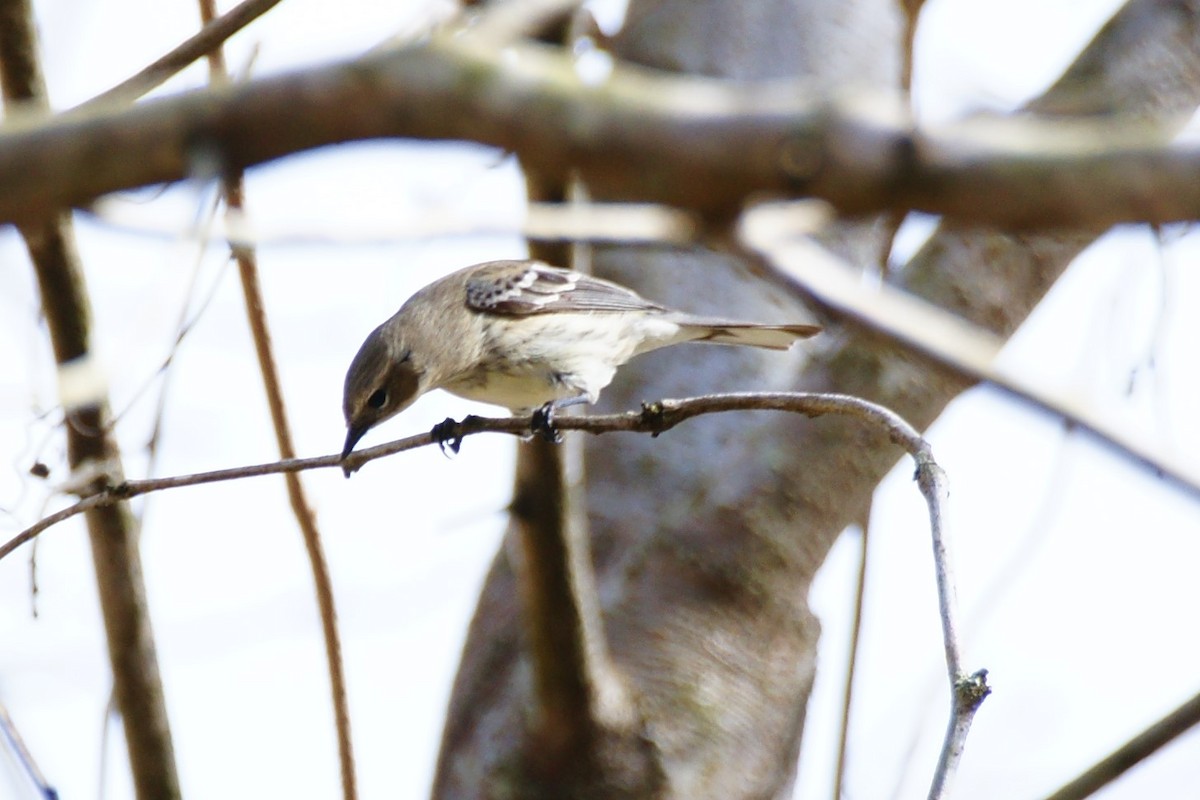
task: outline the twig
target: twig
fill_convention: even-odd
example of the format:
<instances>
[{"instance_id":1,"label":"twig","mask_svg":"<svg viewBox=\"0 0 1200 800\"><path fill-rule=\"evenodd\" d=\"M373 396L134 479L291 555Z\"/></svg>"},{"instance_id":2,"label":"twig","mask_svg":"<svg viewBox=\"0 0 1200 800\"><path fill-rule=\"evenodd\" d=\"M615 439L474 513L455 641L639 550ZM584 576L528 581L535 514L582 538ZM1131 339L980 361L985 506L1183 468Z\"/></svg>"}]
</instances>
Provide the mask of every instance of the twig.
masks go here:
<instances>
[{"instance_id":1,"label":"twig","mask_svg":"<svg viewBox=\"0 0 1200 800\"><path fill-rule=\"evenodd\" d=\"M322 628L338 746L339 762L344 800L357 800L355 761L353 751L345 672L332 583L317 522L298 473L290 472L284 475L290 505L302 535L310 565ZM252 247L229 245L238 266L246 313L259 364L280 456L285 459L295 458L295 450L272 346L258 274L256 252ZM234 171L221 182L228 213L241 214L244 208L244 180L240 171ZM222 85L229 80L222 48L218 45L208 56L211 82ZM200 0L201 17L207 26L215 15L215 0Z\"/></svg>"},{"instance_id":2,"label":"twig","mask_svg":"<svg viewBox=\"0 0 1200 800\"><path fill-rule=\"evenodd\" d=\"M869 506L863 513L859 524L860 534L860 548L858 570L856 578L849 651L843 693L842 715L838 739L838 749L835 768L832 800L841 800L844 792L850 723L854 684L860 647L869 551L870 511Z\"/></svg>"},{"instance_id":3,"label":"twig","mask_svg":"<svg viewBox=\"0 0 1200 800\"><path fill-rule=\"evenodd\" d=\"M1170 713L1150 726L1079 776L1049 796L1046 800L1079 800L1091 796L1102 788L1200 722L1200 694L1197 694Z\"/></svg>"},{"instance_id":4,"label":"twig","mask_svg":"<svg viewBox=\"0 0 1200 800\"><path fill-rule=\"evenodd\" d=\"M617 431L642 432L656 436L690 418L706 414L739 410L774 410L798 413L813 417L828 414L850 415L887 430L890 440L904 448L917 462L917 482L929 506L945 653L953 694L950 724L930 797L943 797L956 768L974 712L989 692L985 670L968 675L962 672L951 566L941 510L945 491L944 479L927 443L907 422L886 408L857 397L833 394L776 392L719 394L645 404L640 412L584 417L564 416L555 422L562 429L599 434ZM82 511L79 506L88 501L101 505L163 489L317 468L336 467L356 471L369 462L388 455L435 443L432 433L423 433L350 454L345 463L336 455L290 460L177 477L122 482L56 514L55 523ZM469 416L452 426L455 440L487 431L520 435L529 433L529 418L486 418ZM42 522L0 547L0 559L53 524Z\"/></svg>"},{"instance_id":5,"label":"twig","mask_svg":"<svg viewBox=\"0 0 1200 800\"><path fill-rule=\"evenodd\" d=\"M793 412L813 417L829 414L851 415L885 430L891 441L903 447L917 463L916 479L929 507L945 655L952 688L951 719L929 797L944 797L962 754L964 743L975 711L990 692L985 669L968 675L962 671L954 587L942 509L946 491L943 472L934 460L928 443L906 422L891 410L857 397L836 394L789 392L753 392L709 395L644 404L640 412L584 417L565 416L556 421L558 428L598 434L619 431L650 433L654 437L690 418L706 414L740 410L772 410ZM374 459L438 442L433 433L423 433L353 453L344 462L336 455L291 460L175 477L122 482L55 514L55 523L81 512L79 505L90 500L97 506L164 489L317 468L338 467L352 473ZM488 418L469 416L453 424L452 439L459 441L477 433L494 432L522 435L529 433L529 418ZM0 559L53 524L42 521L0 547Z\"/></svg>"},{"instance_id":6,"label":"twig","mask_svg":"<svg viewBox=\"0 0 1200 800\"><path fill-rule=\"evenodd\" d=\"M206 23L199 32L131 77L75 108L74 112L89 112L104 106L126 104L154 89L191 64L221 47L223 43L254 20L278 4L282 0L246 0L225 14Z\"/></svg>"},{"instance_id":7,"label":"twig","mask_svg":"<svg viewBox=\"0 0 1200 800\"><path fill-rule=\"evenodd\" d=\"M948 796L950 784L957 770L974 715L991 690L987 683L987 670L980 670L968 676L963 670L957 619L958 613L949 548L950 544L945 532L945 521L942 510L947 493L944 473L927 452L922 456L913 455L918 462L917 479L929 507L934 554L935 576L938 589L940 615L942 620L947 670L951 687L951 711L946 733L928 797L932 800L939 800Z\"/></svg>"},{"instance_id":8,"label":"twig","mask_svg":"<svg viewBox=\"0 0 1200 800\"><path fill-rule=\"evenodd\" d=\"M58 792L46 779L33 758L3 703L0 703L0 741L4 742L10 754L29 780L42 800L57 800Z\"/></svg>"}]
</instances>

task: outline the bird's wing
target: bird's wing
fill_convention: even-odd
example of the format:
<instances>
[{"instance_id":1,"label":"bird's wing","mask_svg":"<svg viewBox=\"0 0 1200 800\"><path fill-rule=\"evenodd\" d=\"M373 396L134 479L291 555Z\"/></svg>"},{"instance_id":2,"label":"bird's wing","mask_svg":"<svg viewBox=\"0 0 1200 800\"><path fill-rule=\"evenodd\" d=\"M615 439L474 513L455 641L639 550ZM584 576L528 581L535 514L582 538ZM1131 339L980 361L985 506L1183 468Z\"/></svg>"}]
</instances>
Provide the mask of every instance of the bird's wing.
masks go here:
<instances>
[{"instance_id":1,"label":"bird's wing","mask_svg":"<svg viewBox=\"0 0 1200 800\"><path fill-rule=\"evenodd\" d=\"M537 261L501 261L483 265L475 269L466 282L466 301L469 308L486 313L519 316L554 312L623 311L665 311L664 307L643 298L631 290L616 284L576 272L555 267Z\"/></svg>"}]
</instances>

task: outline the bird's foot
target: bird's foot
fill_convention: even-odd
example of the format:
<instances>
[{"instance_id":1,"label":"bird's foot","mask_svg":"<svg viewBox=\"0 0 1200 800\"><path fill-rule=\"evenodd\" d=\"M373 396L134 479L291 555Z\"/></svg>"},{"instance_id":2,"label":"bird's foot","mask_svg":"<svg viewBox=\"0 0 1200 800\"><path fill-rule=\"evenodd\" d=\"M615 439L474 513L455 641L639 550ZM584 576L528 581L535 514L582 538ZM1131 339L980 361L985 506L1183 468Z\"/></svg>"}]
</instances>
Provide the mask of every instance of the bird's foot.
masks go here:
<instances>
[{"instance_id":1,"label":"bird's foot","mask_svg":"<svg viewBox=\"0 0 1200 800\"><path fill-rule=\"evenodd\" d=\"M562 442L562 437L554 421L556 406L551 400L533 411L531 418L531 434L539 436L544 440L551 443L557 444Z\"/></svg>"},{"instance_id":2,"label":"bird's foot","mask_svg":"<svg viewBox=\"0 0 1200 800\"><path fill-rule=\"evenodd\" d=\"M435 425L431 430L431 438L437 443L443 454L448 458L459 453L464 437L463 423L449 417L442 422Z\"/></svg>"}]
</instances>

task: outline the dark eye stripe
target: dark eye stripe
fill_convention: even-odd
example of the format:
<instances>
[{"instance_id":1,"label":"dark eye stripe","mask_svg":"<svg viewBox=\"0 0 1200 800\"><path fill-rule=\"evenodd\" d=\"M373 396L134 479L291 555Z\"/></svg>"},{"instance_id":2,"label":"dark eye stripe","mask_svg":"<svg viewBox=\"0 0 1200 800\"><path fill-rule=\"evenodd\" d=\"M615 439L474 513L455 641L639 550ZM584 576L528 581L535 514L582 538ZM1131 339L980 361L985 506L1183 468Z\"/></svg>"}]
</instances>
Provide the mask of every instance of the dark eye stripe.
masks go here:
<instances>
[{"instance_id":1,"label":"dark eye stripe","mask_svg":"<svg viewBox=\"0 0 1200 800\"><path fill-rule=\"evenodd\" d=\"M378 389L370 395L367 401L367 405L375 409L380 409L385 405L387 398L386 390L382 389Z\"/></svg>"}]
</instances>

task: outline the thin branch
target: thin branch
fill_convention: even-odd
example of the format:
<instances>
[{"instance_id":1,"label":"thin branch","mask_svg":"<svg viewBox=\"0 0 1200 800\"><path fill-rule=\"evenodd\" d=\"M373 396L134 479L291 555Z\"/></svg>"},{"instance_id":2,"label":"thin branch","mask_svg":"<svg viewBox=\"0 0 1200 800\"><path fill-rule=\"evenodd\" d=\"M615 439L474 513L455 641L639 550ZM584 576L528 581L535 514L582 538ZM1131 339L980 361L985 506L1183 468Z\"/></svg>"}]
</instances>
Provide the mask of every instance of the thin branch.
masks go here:
<instances>
[{"instance_id":1,"label":"thin branch","mask_svg":"<svg viewBox=\"0 0 1200 800\"><path fill-rule=\"evenodd\" d=\"M1046 800L1081 800L1092 795L1142 761L1200 723L1200 694L1197 694L1167 715L1150 726L1079 776L1049 796Z\"/></svg>"},{"instance_id":2,"label":"thin branch","mask_svg":"<svg viewBox=\"0 0 1200 800\"><path fill-rule=\"evenodd\" d=\"M9 755L28 779L33 788L43 800L57 800L58 792L47 780L34 759L4 705L0 702L0 737Z\"/></svg>"},{"instance_id":3,"label":"thin branch","mask_svg":"<svg viewBox=\"0 0 1200 800\"><path fill-rule=\"evenodd\" d=\"M310 565L322 628L338 746L339 762L344 800L355 800L358 794L341 641L331 578L317 522L298 473L290 472L284 475L289 502L302 536ZM258 274L256 251L252 247L231 245L231 250L238 267L246 314L259 364L281 459L295 458L295 449L272 345ZM228 212L240 215L244 208L244 178L239 171L224 177L222 189ZM208 56L211 81L219 86L229 80L222 49L219 45ZM200 0L201 17L206 25L212 24L215 13L215 0Z\"/></svg>"},{"instance_id":4,"label":"thin branch","mask_svg":"<svg viewBox=\"0 0 1200 800\"><path fill-rule=\"evenodd\" d=\"M934 460L928 444L907 422L886 408L853 396L817 393L777 392L719 394L645 404L640 412L584 417L564 416L555 423L562 429L598 434L619 431L651 433L654 437L690 418L706 414L740 410L779 410L815 417L827 414L847 414L886 430L891 441L903 447L916 460L918 484L929 505L942 626L948 673L951 679L953 697L951 719L930 798L943 797L956 768L974 712L989 692L985 670L968 675L962 672L952 574L941 508L946 492L942 472ZM337 455L298 459L171 478L125 481L109 487L54 516L58 522L80 512L82 503L102 505L163 489L317 468L339 467L352 472L377 458L435 443L444 444L446 439L439 440L431 433L423 433L350 454L344 463ZM457 447L465 437L485 432L525 435L529 432L529 418L486 418L470 416L441 429L449 432L449 444ZM0 559L50 526L39 523L0 548Z\"/></svg>"},{"instance_id":5,"label":"thin branch","mask_svg":"<svg viewBox=\"0 0 1200 800\"><path fill-rule=\"evenodd\" d=\"M915 40L919 18L925 0L897 0L904 15L904 26L901 44L901 76L900 81L903 91L907 94L911 92L912 79L914 66Z\"/></svg>"},{"instance_id":6,"label":"thin branch","mask_svg":"<svg viewBox=\"0 0 1200 800\"><path fill-rule=\"evenodd\" d=\"M853 691L860 647L868 564L870 521L870 507L863 512L859 525L860 535L860 548L858 570L856 578L849 649L843 694L842 714L839 731L832 800L839 800L843 797L846 772L850 720L852 707Z\"/></svg>"},{"instance_id":7,"label":"thin branch","mask_svg":"<svg viewBox=\"0 0 1200 800\"><path fill-rule=\"evenodd\" d=\"M920 131L894 95L817 96L806 83L747 84L674 75L618 64L601 84L578 75L568 52L531 43L488 48L468 31L439 31L425 43L264 79L222 91L191 92L127 108L17 125L0 137L0 220L20 221L57 206L85 204L108 192L185 179L199 161L215 155L227 169L241 169L306 149L353 140L393 137L475 141L516 152L525 164L550 177L575 170L600 195L661 202L706 212L729 213L754 195L819 196L851 214L911 208L1010 228L1076 225L1100 229L1122 221L1164 222L1200 218L1200 143L1168 143L1193 108L1164 109L1157 124L1138 118L1069 121L1025 115ZM1197 68L1189 43L1197 32L1186 14L1162 13L1147 19L1142 34L1160 47L1176 46L1177 58L1163 65L1183 81Z\"/></svg>"},{"instance_id":8,"label":"thin branch","mask_svg":"<svg viewBox=\"0 0 1200 800\"><path fill-rule=\"evenodd\" d=\"M33 525L0 547L0 559L52 526L88 509L164 490L324 468L348 469L352 474L374 460L441 442L432 432L425 432L354 452L343 461L338 454L290 459L183 475L123 481L100 487L95 493ZM656 436L687 419L704 414L741 410L782 410L814 416L831 413L848 413L839 402L862 404L898 420L892 412L863 400L842 395L805 393L748 393L706 395L682 400L668 400L645 404L642 410L609 415L556 417L555 424L561 431L576 430L598 435L613 432L641 432ZM456 440L483 433L499 433L522 436L530 433L530 419L526 417L489 418L471 415L451 425Z\"/></svg>"},{"instance_id":9,"label":"thin branch","mask_svg":"<svg viewBox=\"0 0 1200 800\"><path fill-rule=\"evenodd\" d=\"M929 507L934 554L935 577L937 585L947 668L951 689L950 716L942 748L928 795L929 800L941 800L949 795L950 786L964 751L965 743L975 712L991 691L987 683L987 670L980 670L968 676L963 670L958 629L957 601L952 572L952 561L949 553L950 541L945 530L946 521L943 515L944 500L948 495L944 473L931 457L926 461L914 455L918 462L917 479Z\"/></svg>"},{"instance_id":10,"label":"thin branch","mask_svg":"<svg viewBox=\"0 0 1200 800\"><path fill-rule=\"evenodd\" d=\"M311 569L323 635L337 735L343 799L350 800L357 797L356 780L345 672L332 583L316 519L297 472L284 472L289 502L303 538ZM263 378L280 455L285 459L295 459L295 452L270 339L254 253L243 247L234 247L234 254L238 264L248 318ZM241 178L227 183L226 196L231 209L241 206Z\"/></svg>"},{"instance_id":11,"label":"thin branch","mask_svg":"<svg viewBox=\"0 0 1200 800\"><path fill-rule=\"evenodd\" d=\"M245 0L224 15L207 22L199 32L131 77L75 108L73 112L90 112L102 107L124 105L131 102L157 87L193 63L220 48L223 43L250 23L278 4L282 0Z\"/></svg>"}]
</instances>

